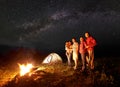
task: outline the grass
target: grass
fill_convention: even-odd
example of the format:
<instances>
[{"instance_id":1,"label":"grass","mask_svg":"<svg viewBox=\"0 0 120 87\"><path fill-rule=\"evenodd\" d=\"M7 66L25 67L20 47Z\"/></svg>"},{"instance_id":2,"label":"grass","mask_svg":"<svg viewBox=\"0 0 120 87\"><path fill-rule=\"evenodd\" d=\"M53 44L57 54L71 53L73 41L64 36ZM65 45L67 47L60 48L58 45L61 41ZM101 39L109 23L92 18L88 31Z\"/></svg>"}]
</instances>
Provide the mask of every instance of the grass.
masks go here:
<instances>
[{"instance_id":1,"label":"grass","mask_svg":"<svg viewBox=\"0 0 120 87\"><path fill-rule=\"evenodd\" d=\"M17 69L12 69L12 67L5 66L0 68L0 86L5 87L40 87L119 87L120 85L119 81L120 79L120 69L119 58L97 58L99 59L95 59L95 67L94 71L89 70L89 69L82 73L81 71L80 73L81 65L82 65L80 60L79 62L79 65L77 70L75 70L71 67L67 66L67 63L52 65L40 65L42 64L36 65L42 68L43 69L39 71L32 75L31 77L27 76L19 77L15 77L18 73L19 70L16 68ZM74 63L71 64L74 65Z\"/></svg>"},{"instance_id":2,"label":"grass","mask_svg":"<svg viewBox=\"0 0 120 87\"><path fill-rule=\"evenodd\" d=\"M0 72L0 86L4 85L5 84L9 81L10 81L15 77L18 72L13 69L10 69L6 67L1 67Z\"/></svg>"}]
</instances>

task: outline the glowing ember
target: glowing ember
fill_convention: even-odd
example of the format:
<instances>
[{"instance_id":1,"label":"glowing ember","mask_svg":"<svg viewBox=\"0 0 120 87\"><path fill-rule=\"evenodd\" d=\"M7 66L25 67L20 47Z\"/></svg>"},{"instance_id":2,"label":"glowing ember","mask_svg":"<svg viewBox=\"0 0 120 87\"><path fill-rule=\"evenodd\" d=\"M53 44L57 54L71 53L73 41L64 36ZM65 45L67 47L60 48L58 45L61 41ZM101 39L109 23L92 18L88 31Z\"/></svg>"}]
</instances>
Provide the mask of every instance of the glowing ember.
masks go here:
<instances>
[{"instance_id":1,"label":"glowing ember","mask_svg":"<svg viewBox=\"0 0 120 87\"><path fill-rule=\"evenodd\" d=\"M20 68L20 76L24 76L26 73L30 72L30 71L33 67L33 65L31 64L25 64L27 65L23 64L18 64Z\"/></svg>"}]
</instances>

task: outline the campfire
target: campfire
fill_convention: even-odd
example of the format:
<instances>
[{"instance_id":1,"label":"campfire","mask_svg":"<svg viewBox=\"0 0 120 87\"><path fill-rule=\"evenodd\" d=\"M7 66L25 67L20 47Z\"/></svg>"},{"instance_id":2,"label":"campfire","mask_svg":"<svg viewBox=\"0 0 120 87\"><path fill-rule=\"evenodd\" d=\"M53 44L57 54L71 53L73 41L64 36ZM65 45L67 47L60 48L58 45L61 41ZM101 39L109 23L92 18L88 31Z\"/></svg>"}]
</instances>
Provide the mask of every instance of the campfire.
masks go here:
<instances>
[{"instance_id":1,"label":"campfire","mask_svg":"<svg viewBox=\"0 0 120 87\"><path fill-rule=\"evenodd\" d=\"M24 76L26 74L30 72L33 67L33 65L29 63L27 64L18 64L20 68L20 76Z\"/></svg>"}]
</instances>

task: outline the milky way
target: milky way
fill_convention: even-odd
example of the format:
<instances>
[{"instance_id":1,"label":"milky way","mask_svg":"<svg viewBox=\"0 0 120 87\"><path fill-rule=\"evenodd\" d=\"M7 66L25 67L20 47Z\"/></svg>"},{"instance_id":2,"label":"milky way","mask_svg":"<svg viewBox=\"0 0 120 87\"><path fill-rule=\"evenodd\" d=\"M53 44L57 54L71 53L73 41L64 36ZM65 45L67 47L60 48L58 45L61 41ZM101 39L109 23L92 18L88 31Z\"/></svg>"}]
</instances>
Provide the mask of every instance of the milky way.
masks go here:
<instances>
[{"instance_id":1,"label":"milky way","mask_svg":"<svg viewBox=\"0 0 120 87\"><path fill-rule=\"evenodd\" d=\"M0 40L2 41L1 44L30 46L42 48L57 49L63 49L65 41L71 40L72 37L75 37L79 43L79 37L84 35L85 32L88 31L95 37L98 42L99 45L108 45L116 44L114 43L115 41L118 45L120 42L116 42L120 39L120 33L119 29L120 25L119 26L120 20L120 13L118 8L117 0L112 3L111 2L112 0L109 2L101 0L102 1L94 0L90 0L92 1L86 0L81 0L77 1L71 0L24 0L12 0L10 1L8 0L2 8L4 12L5 16L0 17L3 19L4 23L1 27L1 32L0 36L1 36Z\"/></svg>"}]
</instances>

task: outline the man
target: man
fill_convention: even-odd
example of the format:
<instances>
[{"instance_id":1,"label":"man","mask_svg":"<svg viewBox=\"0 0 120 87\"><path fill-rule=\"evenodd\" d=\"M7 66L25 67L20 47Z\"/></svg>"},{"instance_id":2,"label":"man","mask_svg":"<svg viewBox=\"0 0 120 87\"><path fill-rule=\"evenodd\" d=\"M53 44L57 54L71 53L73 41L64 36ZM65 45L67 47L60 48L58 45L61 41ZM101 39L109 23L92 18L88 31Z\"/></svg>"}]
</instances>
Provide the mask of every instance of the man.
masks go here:
<instances>
[{"instance_id":1,"label":"man","mask_svg":"<svg viewBox=\"0 0 120 87\"><path fill-rule=\"evenodd\" d=\"M76 70L78 65L78 44L75 39L76 38L72 38L73 46L72 44L73 57L73 58L75 65L73 68L75 69L73 70Z\"/></svg>"},{"instance_id":2,"label":"man","mask_svg":"<svg viewBox=\"0 0 120 87\"><path fill-rule=\"evenodd\" d=\"M86 54L85 56L86 52L86 42L85 42L83 37L80 37L80 43L79 48L79 52L81 56L82 64L82 71L81 69L82 73L85 69L86 67L86 58L85 60L86 56L85 58Z\"/></svg>"},{"instance_id":3,"label":"man","mask_svg":"<svg viewBox=\"0 0 120 87\"><path fill-rule=\"evenodd\" d=\"M88 62L88 66L92 69L94 69L94 48L96 45L96 40L91 36L90 36L88 32L85 33L86 41L86 45L88 46L86 46L88 54L88 60L87 58Z\"/></svg>"},{"instance_id":4,"label":"man","mask_svg":"<svg viewBox=\"0 0 120 87\"><path fill-rule=\"evenodd\" d=\"M71 59L72 51L72 47L70 46L72 46L70 41L68 42L66 42L65 45L66 54L68 62L68 65L71 66Z\"/></svg>"}]
</instances>

